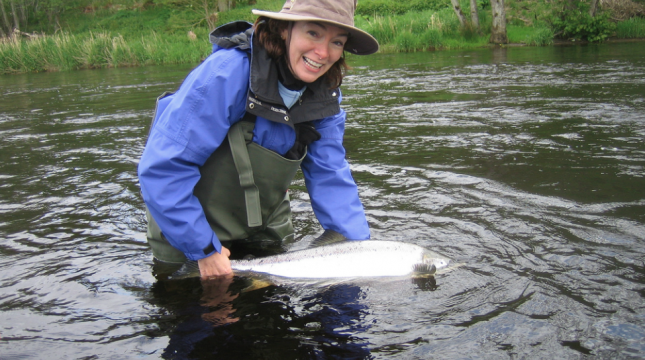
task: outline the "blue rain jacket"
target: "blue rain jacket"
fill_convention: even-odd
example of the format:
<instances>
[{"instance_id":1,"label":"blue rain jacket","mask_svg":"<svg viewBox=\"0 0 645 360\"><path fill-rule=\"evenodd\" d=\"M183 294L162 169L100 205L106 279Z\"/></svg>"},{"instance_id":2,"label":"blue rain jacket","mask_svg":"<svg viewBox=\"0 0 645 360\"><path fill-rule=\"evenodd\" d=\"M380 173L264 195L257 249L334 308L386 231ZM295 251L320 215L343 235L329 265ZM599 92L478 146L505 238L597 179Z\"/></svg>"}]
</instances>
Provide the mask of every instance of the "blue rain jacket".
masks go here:
<instances>
[{"instance_id":1,"label":"blue rain jacket","mask_svg":"<svg viewBox=\"0 0 645 360\"><path fill-rule=\"evenodd\" d=\"M170 243L185 254L189 260L197 260L213 254L203 252L212 244L216 252L221 252L221 243L209 225L200 203L192 192L200 177L199 168L222 143L232 125L241 120L246 111L250 80L250 52L242 47L225 48L214 45L212 54L187 76L175 94L163 98L158 102L154 122L138 167L138 173L143 198L151 214ZM335 230L350 239L359 240L370 239L369 229L355 182L352 178L342 142L345 128L346 113L341 109L334 115L311 121L322 138L309 145L307 155L301 166L314 212L323 229ZM295 132L292 126L257 116L253 141L279 154L285 154L295 143ZM342 97L338 92L338 103Z\"/></svg>"}]
</instances>

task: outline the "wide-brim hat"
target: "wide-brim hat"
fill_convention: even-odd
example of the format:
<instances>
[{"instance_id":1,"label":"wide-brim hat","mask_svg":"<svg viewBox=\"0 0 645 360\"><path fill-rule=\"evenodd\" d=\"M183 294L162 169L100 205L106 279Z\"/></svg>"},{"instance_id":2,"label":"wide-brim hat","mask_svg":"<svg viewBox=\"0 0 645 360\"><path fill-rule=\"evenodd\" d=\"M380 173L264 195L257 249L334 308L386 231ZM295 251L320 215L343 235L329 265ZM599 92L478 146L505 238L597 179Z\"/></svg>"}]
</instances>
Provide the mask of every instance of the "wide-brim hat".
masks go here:
<instances>
[{"instance_id":1,"label":"wide-brim hat","mask_svg":"<svg viewBox=\"0 0 645 360\"><path fill-rule=\"evenodd\" d=\"M379 47L378 41L370 34L354 26L354 14L356 7L356 0L287 0L280 12L274 12L258 10L252 10L252 14L279 20L290 21L313 21L329 23L344 29L348 31L350 35L344 49L351 53L359 55L368 55L377 52Z\"/></svg>"}]
</instances>

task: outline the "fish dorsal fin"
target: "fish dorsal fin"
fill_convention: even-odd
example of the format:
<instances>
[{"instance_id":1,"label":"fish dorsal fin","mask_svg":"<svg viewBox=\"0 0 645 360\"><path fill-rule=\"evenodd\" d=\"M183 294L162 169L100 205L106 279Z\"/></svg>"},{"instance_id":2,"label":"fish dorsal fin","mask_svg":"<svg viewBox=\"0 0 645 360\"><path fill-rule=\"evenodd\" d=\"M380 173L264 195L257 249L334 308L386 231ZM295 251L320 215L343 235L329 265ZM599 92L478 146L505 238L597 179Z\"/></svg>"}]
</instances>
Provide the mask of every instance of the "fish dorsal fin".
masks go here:
<instances>
[{"instance_id":1,"label":"fish dorsal fin","mask_svg":"<svg viewBox=\"0 0 645 360\"><path fill-rule=\"evenodd\" d=\"M313 240L309 246L311 248L343 242L347 241L347 238L341 234L335 231L331 230L325 230L320 236Z\"/></svg>"}]
</instances>

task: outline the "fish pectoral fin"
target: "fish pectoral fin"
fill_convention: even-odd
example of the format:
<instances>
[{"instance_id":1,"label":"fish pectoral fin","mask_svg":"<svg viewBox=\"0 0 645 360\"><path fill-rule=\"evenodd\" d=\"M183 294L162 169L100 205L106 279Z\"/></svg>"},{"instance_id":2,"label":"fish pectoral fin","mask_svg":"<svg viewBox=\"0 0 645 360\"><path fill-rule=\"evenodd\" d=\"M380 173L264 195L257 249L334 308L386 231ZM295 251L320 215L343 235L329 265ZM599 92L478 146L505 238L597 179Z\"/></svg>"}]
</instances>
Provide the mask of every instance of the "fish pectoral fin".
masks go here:
<instances>
[{"instance_id":1,"label":"fish pectoral fin","mask_svg":"<svg viewBox=\"0 0 645 360\"><path fill-rule=\"evenodd\" d=\"M243 292L247 292L256 290L264 288L270 286L275 285L271 282L266 280L256 279L252 279L250 285L240 291Z\"/></svg>"},{"instance_id":2,"label":"fish pectoral fin","mask_svg":"<svg viewBox=\"0 0 645 360\"><path fill-rule=\"evenodd\" d=\"M437 271L437 267L433 264L424 263L420 263L415 265L414 266L414 277L422 277L433 276Z\"/></svg>"},{"instance_id":3,"label":"fish pectoral fin","mask_svg":"<svg viewBox=\"0 0 645 360\"><path fill-rule=\"evenodd\" d=\"M325 230L320 236L313 240L309 246L311 248L338 243L342 242L347 241L347 238L341 234L335 231L331 230Z\"/></svg>"},{"instance_id":4,"label":"fish pectoral fin","mask_svg":"<svg viewBox=\"0 0 645 360\"><path fill-rule=\"evenodd\" d=\"M200 277L200 272L199 267L197 261L187 260L181 267L170 275L167 279L174 280L179 280L191 278Z\"/></svg>"}]
</instances>

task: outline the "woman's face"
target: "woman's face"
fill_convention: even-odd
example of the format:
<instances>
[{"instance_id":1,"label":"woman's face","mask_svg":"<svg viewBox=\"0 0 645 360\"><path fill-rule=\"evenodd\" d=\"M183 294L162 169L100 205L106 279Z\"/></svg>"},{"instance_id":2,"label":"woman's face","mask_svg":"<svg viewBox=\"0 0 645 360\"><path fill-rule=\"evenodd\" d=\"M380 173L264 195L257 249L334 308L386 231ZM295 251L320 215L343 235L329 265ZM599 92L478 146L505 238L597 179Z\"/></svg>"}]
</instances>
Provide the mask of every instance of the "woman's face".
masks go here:
<instances>
[{"instance_id":1,"label":"woman's face","mask_svg":"<svg viewBox=\"0 0 645 360\"><path fill-rule=\"evenodd\" d=\"M298 79L304 82L309 83L313 82L326 73L333 64L340 59L343 53L344 46L348 39L349 35L347 31L333 25L321 22L298 21L293 24L291 35L291 40L288 46L288 55L292 73ZM288 39L288 28L281 34L283 38Z\"/></svg>"}]
</instances>

